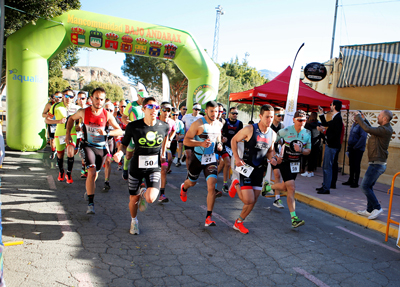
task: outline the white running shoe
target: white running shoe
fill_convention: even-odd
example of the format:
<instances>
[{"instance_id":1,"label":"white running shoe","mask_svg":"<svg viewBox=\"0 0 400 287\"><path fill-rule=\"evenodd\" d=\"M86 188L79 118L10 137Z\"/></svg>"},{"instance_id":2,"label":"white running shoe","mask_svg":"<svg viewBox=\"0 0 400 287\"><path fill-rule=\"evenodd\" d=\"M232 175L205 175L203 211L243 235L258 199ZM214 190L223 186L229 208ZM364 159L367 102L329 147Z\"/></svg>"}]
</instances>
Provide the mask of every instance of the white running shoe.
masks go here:
<instances>
[{"instance_id":1,"label":"white running shoe","mask_svg":"<svg viewBox=\"0 0 400 287\"><path fill-rule=\"evenodd\" d=\"M278 199L274 201L273 204L275 207L282 209L284 208L284 205L283 205L281 200L279 199Z\"/></svg>"},{"instance_id":2,"label":"white running shoe","mask_svg":"<svg viewBox=\"0 0 400 287\"><path fill-rule=\"evenodd\" d=\"M92 204L88 205L88 208L86 213L89 214L95 214L94 205L95 204Z\"/></svg>"},{"instance_id":3,"label":"white running shoe","mask_svg":"<svg viewBox=\"0 0 400 287\"><path fill-rule=\"evenodd\" d=\"M358 213L357 214L367 217L368 217L372 214L366 210L360 210L356 212Z\"/></svg>"},{"instance_id":4,"label":"white running shoe","mask_svg":"<svg viewBox=\"0 0 400 287\"><path fill-rule=\"evenodd\" d=\"M368 216L368 219L372 220L377 218L383 211L382 207L381 209L377 210L379 209L375 209L372 211L370 216Z\"/></svg>"},{"instance_id":5,"label":"white running shoe","mask_svg":"<svg viewBox=\"0 0 400 287\"><path fill-rule=\"evenodd\" d=\"M138 220L136 219L132 219L130 229L130 234L135 234L139 235L140 231L139 233L139 227Z\"/></svg>"},{"instance_id":6,"label":"white running shoe","mask_svg":"<svg viewBox=\"0 0 400 287\"><path fill-rule=\"evenodd\" d=\"M142 212L146 211L148 204L145 198L144 193L146 192L146 188L143 188L143 186L140 190L140 198L138 202L139 210L140 211Z\"/></svg>"},{"instance_id":7,"label":"white running shoe","mask_svg":"<svg viewBox=\"0 0 400 287\"><path fill-rule=\"evenodd\" d=\"M300 175L304 177L309 177L309 173L307 171L303 173Z\"/></svg>"},{"instance_id":8,"label":"white running shoe","mask_svg":"<svg viewBox=\"0 0 400 287\"><path fill-rule=\"evenodd\" d=\"M307 176L308 177L313 177L314 175L314 173L313 172L309 172Z\"/></svg>"}]
</instances>

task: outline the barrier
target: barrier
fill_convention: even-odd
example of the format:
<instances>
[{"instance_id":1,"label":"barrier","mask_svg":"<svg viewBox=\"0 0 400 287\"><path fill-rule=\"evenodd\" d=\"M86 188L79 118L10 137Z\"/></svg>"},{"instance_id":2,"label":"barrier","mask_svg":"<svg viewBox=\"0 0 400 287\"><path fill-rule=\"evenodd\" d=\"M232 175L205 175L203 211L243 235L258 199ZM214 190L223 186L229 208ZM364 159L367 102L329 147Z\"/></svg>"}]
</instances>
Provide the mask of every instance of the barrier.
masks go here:
<instances>
[{"instance_id":1,"label":"barrier","mask_svg":"<svg viewBox=\"0 0 400 287\"><path fill-rule=\"evenodd\" d=\"M400 171L393 176L391 187L389 191L390 191L390 197L388 211L388 216L386 230L386 234L385 239L386 243L388 241L389 229L390 223L391 223L395 224L400 225L400 223L391 219L391 212L392 204L394 189L394 183L397 176L400 175Z\"/></svg>"}]
</instances>

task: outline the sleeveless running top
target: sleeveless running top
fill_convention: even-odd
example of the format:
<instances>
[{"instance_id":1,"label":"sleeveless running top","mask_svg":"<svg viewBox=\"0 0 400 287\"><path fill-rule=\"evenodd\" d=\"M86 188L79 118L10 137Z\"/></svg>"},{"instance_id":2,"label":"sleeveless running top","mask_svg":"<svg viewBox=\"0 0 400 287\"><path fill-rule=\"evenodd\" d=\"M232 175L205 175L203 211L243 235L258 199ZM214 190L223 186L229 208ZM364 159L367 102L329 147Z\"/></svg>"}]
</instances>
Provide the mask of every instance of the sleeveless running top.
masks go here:
<instances>
[{"instance_id":1,"label":"sleeveless running top","mask_svg":"<svg viewBox=\"0 0 400 287\"><path fill-rule=\"evenodd\" d=\"M257 123L253 124L253 134L249 141L244 143L244 148L243 161L247 164L253 167L257 167L262 164L266 158L267 153L273 142L276 138L276 134L270 127L266 133L262 133Z\"/></svg>"},{"instance_id":2,"label":"sleeveless running top","mask_svg":"<svg viewBox=\"0 0 400 287\"><path fill-rule=\"evenodd\" d=\"M226 119L225 123L222 129L222 132L223 136L227 138L227 143L226 141L225 146L231 147L231 141L238 131L243 128L243 123L239 120L235 120L237 121L233 123L228 119Z\"/></svg>"},{"instance_id":3,"label":"sleeveless running top","mask_svg":"<svg viewBox=\"0 0 400 287\"><path fill-rule=\"evenodd\" d=\"M106 149L106 136L100 134L96 131L101 128L104 132L107 122L107 111L103 108L100 114L97 116L94 115L91 110L91 107L85 108L84 125L83 132L84 130L84 138L88 143L91 146L101 149Z\"/></svg>"},{"instance_id":4,"label":"sleeveless running top","mask_svg":"<svg viewBox=\"0 0 400 287\"><path fill-rule=\"evenodd\" d=\"M195 145L194 150L195 155L200 162L203 154L213 154L215 149L215 144L217 140L221 133L221 128L219 123L214 121L214 125L210 125L205 118L205 117L200 118L203 122L204 128L203 133L194 137L195 140L202 142L209 138L211 140L212 144L207 148L205 148L200 146L196 146Z\"/></svg>"},{"instance_id":5,"label":"sleeveless running top","mask_svg":"<svg viewBox=\"0 0 400 287\"><path fill-rule=\"evenodd\" d=\"M275 133L278 133L279 130L282 129L282 123L279 123L278 126L276 126L272 123L270 127Z\"/></svg>"}]
</instances>

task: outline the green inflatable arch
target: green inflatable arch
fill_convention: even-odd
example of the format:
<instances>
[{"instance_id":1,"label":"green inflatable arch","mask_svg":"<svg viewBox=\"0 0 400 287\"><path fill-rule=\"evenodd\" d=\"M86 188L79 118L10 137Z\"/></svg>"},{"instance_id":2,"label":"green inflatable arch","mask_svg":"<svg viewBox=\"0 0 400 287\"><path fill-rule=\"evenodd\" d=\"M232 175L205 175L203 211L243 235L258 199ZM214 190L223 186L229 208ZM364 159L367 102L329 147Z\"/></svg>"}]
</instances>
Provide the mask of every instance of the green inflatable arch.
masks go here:
<instances>
[{"instance_id":1,"label":"green inflatable arch","mask_svg":"<svg viewBox=\"0 0 400 287\"><path fill-rule=\"evenodd\" d=\"M163 26L124 19L78 10L72 10L49 21L39 19L36 25L29 24L10 36L7 40L6 46L7 52L7 100L8 104L7 113L7 145L14 150L33 151L46 147L46 133L45 126L41 113L47 101L48 91L48 60L70 45L93 48L173 60L188 79L188 94L187 101L189 110L195 101L200 103L204 106L207 101L216 99L219 80L219 70L211 59L188 32Z\"/></svg>"}]
</instances>

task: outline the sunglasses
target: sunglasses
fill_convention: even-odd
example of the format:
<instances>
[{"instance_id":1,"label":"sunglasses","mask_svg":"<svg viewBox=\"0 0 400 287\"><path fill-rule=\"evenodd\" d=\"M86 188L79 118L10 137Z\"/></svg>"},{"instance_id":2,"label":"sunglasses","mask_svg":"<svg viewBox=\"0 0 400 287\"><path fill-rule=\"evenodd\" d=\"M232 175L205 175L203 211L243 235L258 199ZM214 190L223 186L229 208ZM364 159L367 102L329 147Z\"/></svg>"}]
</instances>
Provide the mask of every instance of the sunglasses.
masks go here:
<instances>
[{"instance_id":1,"label":"sunglasses","mask_svg":"<svg viewBox=\"0 0 400 287\"><path fill-rule=\"evenodd\" d=\"M61 96L55 96L55 98L59 99L63 97Z\"/></svg>"},{"instance_id":2,"label":"sunglasses","mask_svg":"<svg viewBox=\"0 0 400 287\"><path fill-rule=\"evenodd\" d=\"M107 111L111 112L115 111L112 109L106 109Z\"/></svg>"},{"instance_id":3,"label":"sunglasses","mask_svg":"<svg viewBox=\"0 0 400 287\"><path fill-rule=\"evenodd\" d=\"M219 111L219 113L223 113L223 111Z\"/></svg>"},{"instance_id":4,"label":"sunglasses","mask_svg":"<svg viewBox=\"0 0 400 287\"><path fill-rule=\"evenodd\" d=\"M305 122L307 120L305 119L295 119L299 122Z\"/></svg>"},{"instance_id":5,"label":"sunglasses","mask_svg":"<svg viewBox=\"0 0 400 287\"><path fill-rule=\"evenodd\" d=\"M238 113L234 112L236 113L230 113L233 115L238 115Z\"/></svg>"},{"instance_id":6,"label":"sunglasses","mask_svg":"<svg viewBox=\"0 0 400 287\"><path fill-rule=\"evenodd\" d=\"M282 117L284 115L277 114L279 115L275 115L278 117Z\"/></svg>"},{"instance_id":7,"label":"sunglasses","mask_svg":"<svg viewBox=\"0 0 400 287\"><path fill-rule=\"evenodd\" d=\"M183 108L183 110L187 110L187 108Z\"/></svg>"},{"instance_id":8,"label":"sunglasses","mask_svg":"<svg viewBox=\"0 0 400 287\"><path fill-rule=\"evenodd\" d=\"M82 97L79 99L84 100L86 99L86 97Z\"/></svg>"},{"instance_id":9,"label":"sunglasses","mask_svg":"<svg viewBox=\"0 0 400 287\"><path fill-rule=\"evenodd\" d=\"M162 111L165 112L169 112L172 111L168 108L162 108Z\"/></svg>"},{"instance_id":10,"label":"sunglasses","mask_svg":"<svg viewBox=\"0 0 400 287\"><path fill-rule=\"evenodd\" d=\"M171 116L179 116L179 114L171 114Z\"/></svg>"},{"instance_id":11,"label":"sunglasses","mask_svg":"<svg viewBox=\"0 0 400 287\"><path fill-rule=\"evenodd\" d=\"M144 106L149 109L154 109L159 110L160 108L160 106L156 104L148 104Z\"/></svg>"},{"instance_id":12,"label":"sunglasses","mask_svg":"<svg viewBox=\"0 0 400 287\"><path fill-rule=\"evenodd\" d=\"M194 109L192 110L199 111L200 111L200 109Z\"/></svg>"},{"instance_id":13,"label":"sunglasses","mask_svg":"<svg viewBox=\"0 0 400 287\"><path fill-rule=\"evenodd\" d=\"M121 106L119 106L125 108L127 106L125 105Z\"/></svg>"},{"instance_id":14,"label":"sunglasses","mask_svg":"<svg viewBox=\"0 0 400 287\"><path fill-rule=\"evenodd\" d=\"M64 94L65 99L66 98L70 98L70 99L74 98L74 95L70 95Z\"/></svg>"}]
</instances>

